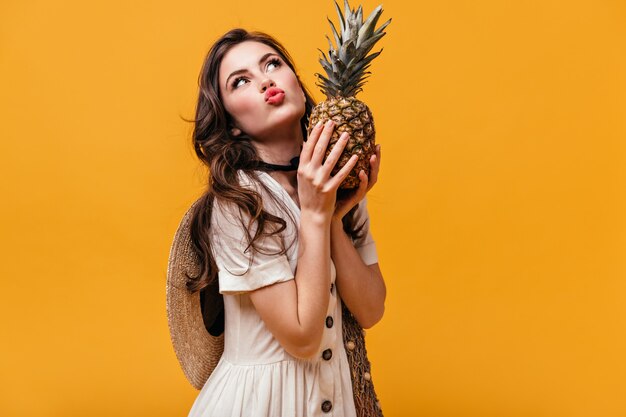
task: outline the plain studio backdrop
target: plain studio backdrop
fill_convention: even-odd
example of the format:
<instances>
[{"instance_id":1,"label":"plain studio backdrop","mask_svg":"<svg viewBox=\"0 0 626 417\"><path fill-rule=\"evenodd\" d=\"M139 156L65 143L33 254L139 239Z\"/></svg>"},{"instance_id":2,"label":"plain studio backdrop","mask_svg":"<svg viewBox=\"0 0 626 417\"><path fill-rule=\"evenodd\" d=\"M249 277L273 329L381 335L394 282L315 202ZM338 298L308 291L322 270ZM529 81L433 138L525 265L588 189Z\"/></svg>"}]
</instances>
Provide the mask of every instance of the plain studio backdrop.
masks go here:
<instances>
[{"instance_id":1,"label":"plain studio backdrop","mask_svg":"<svg viewBox=\"0 0 626 417\"><path fill-rule=\"evenodd\" d=\"M388 290L385 317L366 334L373 380L386 416L467 417L616 417L626 415L626 166L626 3L622 1L388 1L380 22L394 18L379 46L385 49L371 66L372 75L359 97L371 106L382 151L381 177L368 197L372 228ZM10 417L185 416L198 392L186 381L170 343L165 310L165 278L171 239L184 212L204 189L205 173L190 147L191 126L180 118L193 118L199 70L211 42L235 26L265 31L282 41L294 57L300 75L319 101L314 74L321 71L318 48L327 50L328 17L337 22L332 1L97 1L4 1L0 6L0 139L2 246L0 305L0 415ZM379 4L369 0L363 3L366 15Z\"/></svg>"}]
</instances>

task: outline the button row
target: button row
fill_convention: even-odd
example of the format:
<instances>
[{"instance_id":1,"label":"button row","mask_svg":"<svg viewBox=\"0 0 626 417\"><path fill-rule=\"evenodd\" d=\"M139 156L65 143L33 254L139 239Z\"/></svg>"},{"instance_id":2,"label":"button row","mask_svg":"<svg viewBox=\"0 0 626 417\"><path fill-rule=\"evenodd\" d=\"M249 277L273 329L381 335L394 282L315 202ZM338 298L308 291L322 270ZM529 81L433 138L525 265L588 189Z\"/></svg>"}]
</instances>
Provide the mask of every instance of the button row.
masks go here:
<instances>
[{"instance_id":1,"label":"button row","mask_svg":"<svg viewBox=\"0 0 626 417\"><path fill-rule=\"evenodd\" d=\"M329 413L332 409L332 402L327 400L321 404L321 410L325 413ZM331 359L333 354L331 349L325 349L322 354L322 358L327 361ZM325 322L327 328L332 328L334 324L334 320L332 316L327 316ZM334 284L335 283L331 283L330 288L330 293L333 294Z\"/></svg>"}]
</instances>

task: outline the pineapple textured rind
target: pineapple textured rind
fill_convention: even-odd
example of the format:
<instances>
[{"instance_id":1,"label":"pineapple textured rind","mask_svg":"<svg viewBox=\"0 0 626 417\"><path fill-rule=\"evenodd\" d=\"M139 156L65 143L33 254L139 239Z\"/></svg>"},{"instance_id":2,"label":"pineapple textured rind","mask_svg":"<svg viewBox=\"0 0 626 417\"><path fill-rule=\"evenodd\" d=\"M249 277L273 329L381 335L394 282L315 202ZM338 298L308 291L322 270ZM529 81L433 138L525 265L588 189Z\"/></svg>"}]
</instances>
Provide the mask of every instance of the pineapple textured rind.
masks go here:
<instances>
[{"instance_id":1,"label":"pineapple textured rind","mask_svg":"<svg viewBox=\"0 0 626 417\"><path fill-rule=\"evenodd\" d=\"M335 97L318 104L312 111L309 120L308 134L319 121L333 120L336 126L330 139L324 160L329 154L343 132L348 132L349 139L342 154L332 170L331 175L335 175L348 161L353 154L358 155L358 160L355 166L341 184L340 189L349 189L358 188L360 181L358 174L362 169L369 177L370 171L369 160L375 152L375 128L372 113L366 104L353 97Z\"/></svg>"}]
</instances>

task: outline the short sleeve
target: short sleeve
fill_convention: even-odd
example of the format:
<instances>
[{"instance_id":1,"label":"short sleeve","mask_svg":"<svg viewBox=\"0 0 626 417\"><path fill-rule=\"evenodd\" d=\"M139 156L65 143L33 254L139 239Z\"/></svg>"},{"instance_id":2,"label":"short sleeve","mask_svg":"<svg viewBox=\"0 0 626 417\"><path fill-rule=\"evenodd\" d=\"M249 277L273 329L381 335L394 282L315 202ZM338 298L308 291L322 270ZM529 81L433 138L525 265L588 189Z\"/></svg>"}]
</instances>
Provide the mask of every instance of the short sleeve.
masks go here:
<instances>
[{"instance_id":1,"label":"short sleeve","mask_svg":"<svg viewBox=\"0 0 626 417\"><path fill-rule=\"evenodd\" d=\"M371 233L370 226L370 221L367 206L366 198L364 198L358 205L354 215L355 223L357 227L364 223L362 231L362 235L360 238L353 240L354 245L357 251L366 265L371 265L378 262L378 258L376 245Z\"/></svg>"},{"instance_id":2,"label":"short sleeve","mask_svg":"<svg viewBox=\"0 0 626 417\"><path fill-rule=\"evenodd\" d=\"M261 251L256 251L251 247L247 250L248 243L244 225L248 225L248 219L235 204L219 202L215 200L211 221L211 240L212 250L218 269L219 292L223 294L236 294L248 292L268 285L293 279L294 275L286 254L278 254L283 247L281 233L262 237L257 243L257 248ZM254 235L254 229L249 232Z\"/></svg>"}]
</instances>

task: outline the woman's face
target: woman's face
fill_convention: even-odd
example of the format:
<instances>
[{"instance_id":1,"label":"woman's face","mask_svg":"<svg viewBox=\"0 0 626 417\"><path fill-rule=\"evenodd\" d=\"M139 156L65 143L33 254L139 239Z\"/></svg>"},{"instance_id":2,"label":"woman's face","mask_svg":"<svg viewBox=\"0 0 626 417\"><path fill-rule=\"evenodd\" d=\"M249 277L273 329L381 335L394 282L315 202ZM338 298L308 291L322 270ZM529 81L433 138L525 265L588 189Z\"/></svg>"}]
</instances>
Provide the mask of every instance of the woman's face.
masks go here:
<instances>
[{"instance_id":1,"label":"woman's face","mask_svg":"<svg viewBox=\"0 0 626 417\"><path fill-rule=\"evenodd\" d=\"M270 137L280 131L290 132L300 128L300 119L304 116L306 97L294 73L275 50L269 46L255 41L245 41L234 46L224 55L219 70L220 95L226 110L234 120L234 125L252 138L262 140ZM285 94L279 94L280 89ZM270 94L266 94L270 88Z\"/></svg>"}]
</instances>

